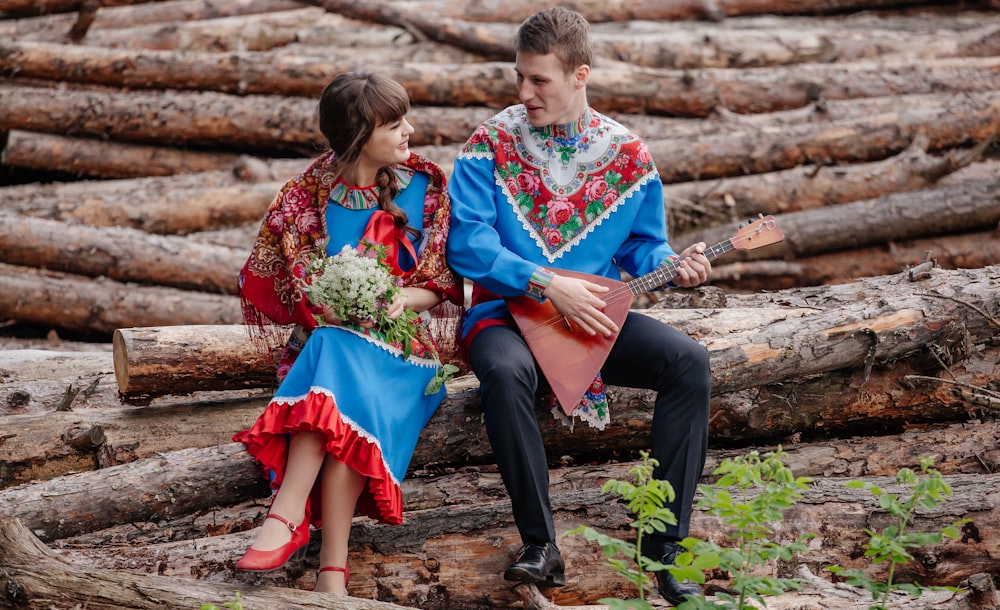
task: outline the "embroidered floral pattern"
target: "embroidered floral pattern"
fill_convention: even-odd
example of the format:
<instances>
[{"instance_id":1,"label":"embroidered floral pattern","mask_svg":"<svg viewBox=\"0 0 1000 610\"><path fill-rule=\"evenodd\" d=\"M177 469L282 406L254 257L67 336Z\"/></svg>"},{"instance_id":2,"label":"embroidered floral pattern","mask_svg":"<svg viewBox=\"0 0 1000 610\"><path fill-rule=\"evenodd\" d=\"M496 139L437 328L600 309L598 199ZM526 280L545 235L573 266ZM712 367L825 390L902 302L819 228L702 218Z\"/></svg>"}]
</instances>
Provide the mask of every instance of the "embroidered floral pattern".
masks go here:
<instances>
[{"instance_id":1,"label":"embroidered floral pattern","mask_svg":"<svg viewBox=\"0 0 1000 610\"><path fill-rule=\"evenodd\" d=\"M338 178L331 188L329 194L329 202L353 210L366 210L378 207L379 196L380 192L379 187L375 185L364 187L359 187L348 185ZM412 180L415 170L398 166L394 169L397 179L397 183L400 191L405 190Z\"/></svg>"},{"instance_id":2,"label":"embroidered floral pattern","mask_svg":"<svg viewBox=\"0 0 1000 610\"><path fill-rule=\"evenodd\" d=\"M655 166L645 143L619 124L590 110L576 124L534 127L528 123L523 106L513 106L479 127L464 147L462 155L478 157L494 156L497 182L523 222L551 261L585 236L588 231L615 210L627 197L636 185L655 172Z\"/></svg>"},{"instance_id":3,"label":"embroidered floral pattern","mask_svg":"<svg viewBox=\"0 0 1000 610\"><path fill-rule=\"evenodd\" d=\"M244 317L248 325L262 327L269 323L284 324L297 323L307 328L313 328L312 308L303 297L300 285L310 258L326 238L325 209L332 189L337 183L331 173L332 153L326 152L300 174L285 184L268 209L250 256L240 274L239 281ZM462 303L462 286L448 266L445 257L445 244L448 234L450 206L443 173L435 164L413 153L408 161L395 171L409 184L414 172L420 171L431 176L423 207L424 242L417 266L404 285L426 288L455 303Z\"/></svg>"}]
</instances>

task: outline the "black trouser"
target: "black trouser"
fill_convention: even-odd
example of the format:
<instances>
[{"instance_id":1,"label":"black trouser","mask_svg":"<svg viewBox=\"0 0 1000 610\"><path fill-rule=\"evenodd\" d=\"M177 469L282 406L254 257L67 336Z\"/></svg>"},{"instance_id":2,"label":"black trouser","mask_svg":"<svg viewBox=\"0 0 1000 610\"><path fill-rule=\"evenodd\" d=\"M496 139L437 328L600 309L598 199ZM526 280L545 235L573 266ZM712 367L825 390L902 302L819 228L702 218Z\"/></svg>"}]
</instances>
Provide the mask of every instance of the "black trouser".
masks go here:
<instances>
[{"instance_id":1,"label":"black trouser","mask_svg":"<svg viewBox=\"0 0 1000 610\"><path fill-rule=\"evenodd\" d=\"M687 535L690 523L693 499L705 461L707 447L710 389L711 382L707 350L688 336L667 325L642 314L630 312L602 370L604 384L657 390L651 433L652 456L660 462L653 477L669 481L677 495L667 506L678 519L677 525L669 526L665 536L679 539ZM491 326L482 330L473 341L470 351L470 363L479 380L487 433L504 483L512 502L514 520L524 543L555 542L555 535L549 493L548 465L534 407L539 378L537 367L523 338L513 327ZM614 404L610 414L614 421Z\"/></svg>"}]
</instances>

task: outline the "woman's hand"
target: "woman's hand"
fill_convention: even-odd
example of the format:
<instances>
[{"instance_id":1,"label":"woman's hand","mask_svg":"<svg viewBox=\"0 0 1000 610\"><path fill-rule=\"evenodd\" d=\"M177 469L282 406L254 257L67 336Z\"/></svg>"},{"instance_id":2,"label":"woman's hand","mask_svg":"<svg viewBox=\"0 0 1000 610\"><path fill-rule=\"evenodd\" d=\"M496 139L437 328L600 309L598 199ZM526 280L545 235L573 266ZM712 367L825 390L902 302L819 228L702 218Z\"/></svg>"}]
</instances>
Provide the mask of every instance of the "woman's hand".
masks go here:
<instances>
[{"instance_id":1,"label":"woman's hand","mask_svg":"<svg viewBox=\"0 0 1000 610\"><path fill-rule=\"evenodd\" d=\"M407 308L419 313L427 310L436 305L440 302L440 297L434 292L423 288L409 287L402 287L389 305L387 313L390 319L397 319Z\"/></svg>"},{"instance_id":2,"label":"woman's hand","mask_svg":"<svg viewBox=\"0 0 1000 610\"><path fill-rule=\"evenodd\" d=\"M326 325L331 326L337 326L341 325L343 321L337 316L335 310L329 306L324 304L322 307L322 314ZM374 326L374 322L369 320L360 321L355 319L346 320L351 324L364 328L371 328Z\"/></svg>"}]
</instances>

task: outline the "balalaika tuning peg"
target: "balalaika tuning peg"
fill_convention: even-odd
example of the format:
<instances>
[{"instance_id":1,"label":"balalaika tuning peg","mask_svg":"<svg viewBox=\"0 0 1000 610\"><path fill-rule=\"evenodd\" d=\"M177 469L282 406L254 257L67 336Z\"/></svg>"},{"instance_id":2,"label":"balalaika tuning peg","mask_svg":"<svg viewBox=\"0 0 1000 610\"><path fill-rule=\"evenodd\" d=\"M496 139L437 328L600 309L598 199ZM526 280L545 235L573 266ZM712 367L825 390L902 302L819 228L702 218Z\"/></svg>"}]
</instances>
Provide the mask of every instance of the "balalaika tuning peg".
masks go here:
<instances>
[{"instance_id":1,"label":"balalaika tuning peg","mask_svg":"<svg viewBox=\"0 0 1000 610\"><path fill-rule=\"evenodd\" d=\"M740 229L744 228L747 225L743 223L740 223L738 227Z\"/></svg>"}]
</instances>

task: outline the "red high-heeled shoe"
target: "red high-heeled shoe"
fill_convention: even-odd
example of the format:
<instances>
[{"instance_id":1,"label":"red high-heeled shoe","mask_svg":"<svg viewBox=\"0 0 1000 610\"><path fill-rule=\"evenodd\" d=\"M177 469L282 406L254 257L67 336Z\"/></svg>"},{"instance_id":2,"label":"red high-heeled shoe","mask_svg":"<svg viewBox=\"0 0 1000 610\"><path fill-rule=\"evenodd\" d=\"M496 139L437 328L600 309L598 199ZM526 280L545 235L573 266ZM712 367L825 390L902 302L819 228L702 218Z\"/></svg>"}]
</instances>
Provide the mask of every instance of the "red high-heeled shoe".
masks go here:
<instances>
[{"instance_id":1,"label":"red high-heeled shoe","mask_svg":"<svg viewBox=\"0 0 1000 610\"><path fill-rule=\"evenodd\" d=\"M308 515L303 519L302 523L297 526L279 515L269 513L266 517L280 521L288 527L291 533L291 541L273 550L265 551L249 548L235 566L238 570L262 572L274 571L283 567L295 554L303 555L310 539L308 523Z\"/></svg>"}]
</instances>

